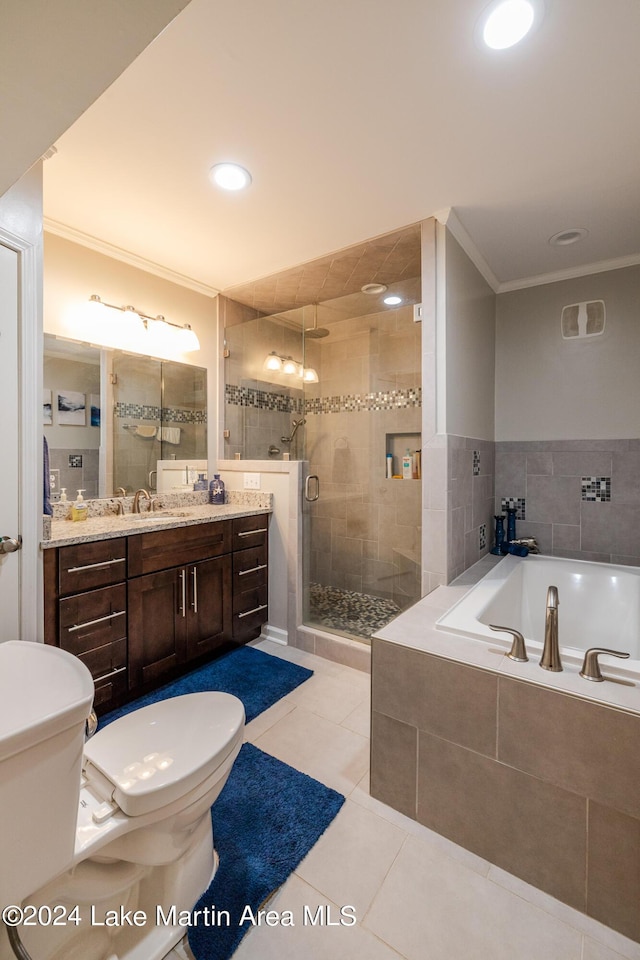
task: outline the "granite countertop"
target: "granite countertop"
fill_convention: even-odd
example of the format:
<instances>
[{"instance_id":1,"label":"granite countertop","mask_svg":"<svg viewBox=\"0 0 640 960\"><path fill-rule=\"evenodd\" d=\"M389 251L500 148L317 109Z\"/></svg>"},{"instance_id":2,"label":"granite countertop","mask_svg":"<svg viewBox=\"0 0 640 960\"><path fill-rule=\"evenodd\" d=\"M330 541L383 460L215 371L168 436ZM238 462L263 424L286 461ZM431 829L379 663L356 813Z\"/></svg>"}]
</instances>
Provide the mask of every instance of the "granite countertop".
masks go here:
<instances>
[{"instance_id":1,"label":"granite countertop","mask_svg":"<svg viewBox=\"0 0 640 960\"><path fill-rule=\"evenodd\" d=\"M230 493L228 498L232 501L216 507L207 503L179 502L163 504L163 508L150 514L146 511L138 515L128 512L120 516L109 511L117 501L99 501L107 506L102 509L95 507L86 520L78 522L54 517L45 525L45 538L40 542L43 549L65 546L86 542L109 539L143 533L188 526L209 522L257 515L272 511L272 494L264 493L252 496L245 492L235 497ZM50 528L50 537L46 536Z\"/></svg>"}]
</instances>

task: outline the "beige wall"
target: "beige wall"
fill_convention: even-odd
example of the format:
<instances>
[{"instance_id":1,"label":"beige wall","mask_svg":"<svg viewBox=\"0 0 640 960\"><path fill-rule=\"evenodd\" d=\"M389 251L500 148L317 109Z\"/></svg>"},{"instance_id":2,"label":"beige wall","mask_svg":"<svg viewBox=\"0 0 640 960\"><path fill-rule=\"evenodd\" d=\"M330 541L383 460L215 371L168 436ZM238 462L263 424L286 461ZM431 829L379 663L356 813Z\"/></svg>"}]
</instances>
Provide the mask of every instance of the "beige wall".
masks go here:
<instances>
[{"instance_id":1,"label":"beige wall","mask_svg":"<svg viewBox=\"0 0 640 960\"><path fill-rule=\"evenodd\" d=\"M496 440L622 439L638 437L640 428L640 265L503 294L497 297L496 354ZM606 327L601 337L584 340L562 340L560 322L562 306L600 298L606 304Z\"/></svg>"},{"instance_id":2,"label":"beige wall","mask_svg":"<svg viewBox=\"0 0 640 960\"><path fill-rule=\"evenodd\" d=\"M103 301L119 305L131 304L149 316L163 315L171 322L180 324L189 323L199 337L201 349L194 353L176 355L174 360L208 368L208 448L210 461L215 459L215 439L217 415L217 377L218 363L216 306L213 299L69 241L47 233L44 245L44 332L72 339L82 339L74 314L74 307L86 301L93 294L99 295Z\"/></svg>"},{"instance_id":3,"label":"beige wall","mask_svg":"<svg viewBox=\"0 0 640 960\"><path fill-rule=\"evenodd\" d=\"M444 420L439 419L439 429L449 434L490 440L494 440L494 376L497 369L495 362L495 295L489 286L449 231L447 230L445 254L446 286L446 323L445 342L446 388Z\"/></svg>"}]
</instances>

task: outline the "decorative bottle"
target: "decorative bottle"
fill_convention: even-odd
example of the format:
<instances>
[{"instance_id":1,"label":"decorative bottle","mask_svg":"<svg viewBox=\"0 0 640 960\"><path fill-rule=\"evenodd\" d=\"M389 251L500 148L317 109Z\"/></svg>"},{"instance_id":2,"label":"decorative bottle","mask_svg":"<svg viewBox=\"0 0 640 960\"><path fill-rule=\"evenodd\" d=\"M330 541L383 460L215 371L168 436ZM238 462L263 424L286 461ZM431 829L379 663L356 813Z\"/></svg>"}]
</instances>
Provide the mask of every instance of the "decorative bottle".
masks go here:
<instances>
[{"instance_id":1,"label":"decorative bottle","mask_svg":"<svg viewBox=\"0 0 640 960\"><path fill-rule=\"evenodd\" d=\"M490 553L494 555L502 555L502 547L505 540L505 532L504 525L505 515L494 515L495 523L495 544Z\"/></svg>"},{"instance_id":2,"label":"decorative bottle","mask_svg":"<svg viewBox=\"0 0 640 960\"><path fill-rule=\"evenodd\" d=\"M507 515L507 532L506 543L503 545L502 552L507 552L508 546L510 543L516 539L516 507L506 507Z\"/></svg>"},{"instance_id":3,"label":"decorative bottle","mask_svg":"<svg viewBox=\"0 0 640 960\"><path fill-rule=\"evenodd\" d=\"M206 479L204 473L198 473L198 480L194 482L193 487L193 491L206 491L208 487Z\"/></svg>"},{"instance_id":4,"label":"decorative bottle","mask_svg":"<svg viewBox=\"0 0 640 960\"><path fill-rule=\"evenodd\" d=\"M225 487L224 483L220 478L220 474L214 474L214 478L209 485L209 503L219 505L224 504L225 500Z\"/></svg>"}]
</instances>

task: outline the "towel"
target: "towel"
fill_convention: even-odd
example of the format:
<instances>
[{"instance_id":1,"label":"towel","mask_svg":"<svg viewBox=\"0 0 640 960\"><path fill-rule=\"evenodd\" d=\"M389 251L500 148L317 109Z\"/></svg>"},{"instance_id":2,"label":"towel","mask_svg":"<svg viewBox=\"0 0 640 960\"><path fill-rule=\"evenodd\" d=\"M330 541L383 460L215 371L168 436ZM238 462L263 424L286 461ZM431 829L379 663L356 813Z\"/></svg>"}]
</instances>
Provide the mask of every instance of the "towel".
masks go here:
<instances>
[{"instance_id":1,"label":"towel","mask_svg":"<svg viewBox=\"0 0 640 960\"><path fill-rule=\"evenodd\" d=\"M43 513L49 516L53 516L53 509L50 500L50 478L49 455L48 443L46 437L43 437Z\"/></svg>"},{"instance_id":2,"label":"towel","mask_svg":"<svg viewBox=\"0 0 640 960\"><path fill-rule=\"evenodd\" d=\"M180 438L181 428L177 427L168 427L162 426L158 428L158 437L161 441L176 445L180 443Z\"/></svg>"}]
</instances>

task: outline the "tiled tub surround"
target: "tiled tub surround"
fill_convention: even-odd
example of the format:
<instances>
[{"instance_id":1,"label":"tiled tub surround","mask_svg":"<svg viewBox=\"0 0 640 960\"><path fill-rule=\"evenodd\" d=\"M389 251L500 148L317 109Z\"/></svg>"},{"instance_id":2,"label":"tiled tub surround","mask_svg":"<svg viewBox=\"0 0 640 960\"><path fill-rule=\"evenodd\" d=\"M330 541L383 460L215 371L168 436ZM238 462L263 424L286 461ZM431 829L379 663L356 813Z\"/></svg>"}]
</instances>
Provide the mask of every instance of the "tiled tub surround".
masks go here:
<instances>
[{"instance_id":1,"label":"tiled tub surround","mask_svg":"<svg viewBox=\"0 0 640 960\"><path fill-rule=\"evenodd\" d=\"M543 553L579 559L634 565L640 565L640 439L620 440L538 441L504 441L496 443L496 510L500 509L502 498L522 498L526 501L525 520L518 523L517 534L535 536Z\"/></svg>"},{"instance_id":2,"label":"tiled tub surround","mask_svg":"<svg viewBox=\"0 0 640 960\"><path fill-rule=\"evenodd\" d=\"M448 435L446 439L447 461L447 500L448 504L447 557L447 582L453 580L487 553L493 545L495 443L491 441Z\"/></svg>"},{"instance_id":3,"label":"tiled tub surround","mask_svg":"<svg viewBox=\"0 0 640 960\"><path fill-rule=\"evenodd\" d=\"M540 669L537 660L517 665L492 645L435 631L434 621L467 591L467 586L440 587L382 630L372 641L372 712L371 795L520 878L639 942L640 936L640 688L609 682L591 684L578 677L576 667L554 675ZM477 566L482 570L491 566L488 557Z\"/></svg>"}]
</instances>

